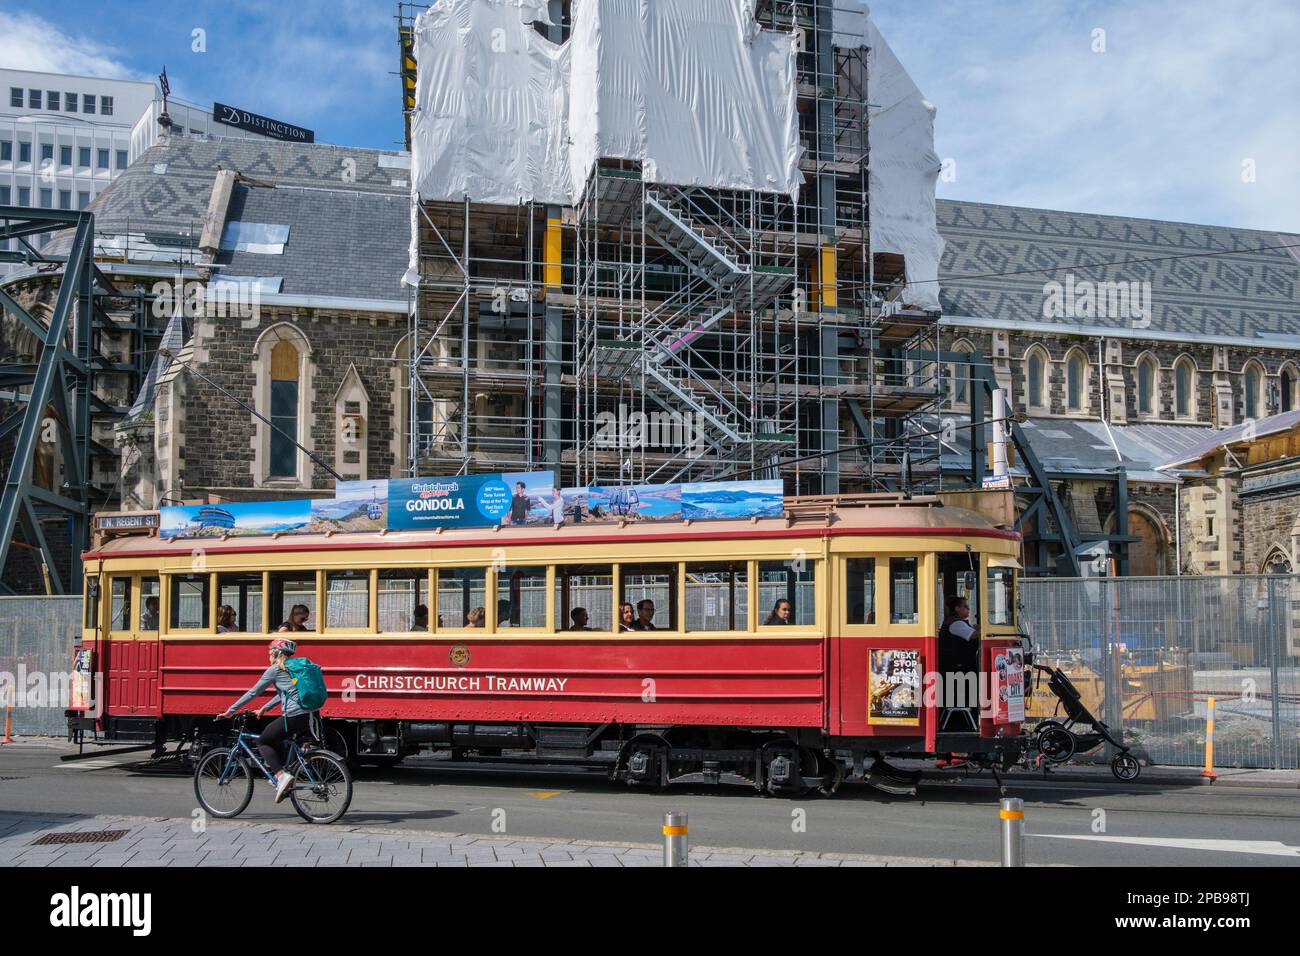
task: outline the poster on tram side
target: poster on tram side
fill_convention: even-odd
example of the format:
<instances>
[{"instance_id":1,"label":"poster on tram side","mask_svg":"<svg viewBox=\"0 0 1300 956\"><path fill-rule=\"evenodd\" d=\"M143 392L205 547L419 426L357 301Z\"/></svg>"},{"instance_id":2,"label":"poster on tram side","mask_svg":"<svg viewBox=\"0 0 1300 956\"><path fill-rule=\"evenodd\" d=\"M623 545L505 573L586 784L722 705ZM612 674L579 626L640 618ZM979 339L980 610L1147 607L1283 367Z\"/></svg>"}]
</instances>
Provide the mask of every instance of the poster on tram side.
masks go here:
<instances>
[{"instance_id":1,"label":"poster on tram side","mask_svg":"<svg viewBox=\"0 0 1300 956\"><path fill-rule=\"evenodd\" d=\"M994 708L993 723L998 724L1017 723L1025 721L1025 713L1023 653L1022 648L1006 648L996 651L993 660L993 696Z\"/></svg>"},{"instance_id":2,"label":"poster on tram side","mask_svg":"<svg viewBox=\"0 0 1300 956\"><path fill-rule=\"evenodd\" d=\"M917 727L920 723L921 689L920 651L915 649L898 649L872 648L869 653L868 684L868 724Z\"/></svg>"}]
</instances>

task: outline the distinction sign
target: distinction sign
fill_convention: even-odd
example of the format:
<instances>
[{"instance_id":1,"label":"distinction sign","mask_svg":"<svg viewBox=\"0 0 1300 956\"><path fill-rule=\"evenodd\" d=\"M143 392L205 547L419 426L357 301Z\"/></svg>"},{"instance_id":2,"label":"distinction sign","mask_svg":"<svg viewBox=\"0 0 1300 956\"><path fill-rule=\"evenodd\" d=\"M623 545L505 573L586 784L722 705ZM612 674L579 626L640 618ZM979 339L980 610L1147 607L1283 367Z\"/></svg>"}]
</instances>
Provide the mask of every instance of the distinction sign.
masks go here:
<instances>
[{"instance_id":1,"label":"distinction sign","mask_svg":"<svg viewBox=\"0 0 1300 956\"><path fill-rule=\"evenodd\" d=\"M213 117L216 122L285 141L301 143L314 143L314 131L302 128L225 104L214 102Z\"/></svg>"}]
</instances>

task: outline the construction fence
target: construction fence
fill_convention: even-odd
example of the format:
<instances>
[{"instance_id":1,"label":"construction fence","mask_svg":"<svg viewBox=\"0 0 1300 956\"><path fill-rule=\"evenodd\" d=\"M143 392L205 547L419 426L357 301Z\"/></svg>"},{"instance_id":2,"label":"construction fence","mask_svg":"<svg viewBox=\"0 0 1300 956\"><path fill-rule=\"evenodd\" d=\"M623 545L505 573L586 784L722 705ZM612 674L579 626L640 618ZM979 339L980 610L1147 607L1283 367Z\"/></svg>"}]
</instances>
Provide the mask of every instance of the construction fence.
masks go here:
<instances>
[{"instance_id":1,"label":"construction fence","mask_svg":"<svg viewBox=\"0 0 1300 956\"><path fill-rule=\"evenodd\" d=\"M0 596L0 707L12 706L12 734L19 735L65 736L67 732L66 716L74 649L80 637L81 596Z\"/></svg>"},{"instance_id":2,"label":"construction fence","mask_svg":"<svg viewBox=\"0 0 1300 956\"><path fill-rule=\"evenodd\" d=\"M1195 766L1204 762L1209 697L1215 700L1214 764L1221 767L1300 769L1300 575L1259 576L1239 575L1085 579L1027 578L1021 582L1021 621L1033 640L1037 660L1063 669L1081 693L1084 706L1157 764ZM1051 716L1057 702L1042 679L1029 704L1031 717Z\"/></svg>"},{"instance_id":3,"label":"construction fence","mask_svg":"<svg viewBox=\"0 0 1300 956\"><path fill-rule=\"evenodd\" d=\"M1300 575L1088 579L1030 578L1021 580L1021 621L1033 640L1039 661L1062 668L1081 691L1083 704L1158 764L1196 766L1204 761L1208 697L1216 703L1215 762L1217 766L1300 769ZM0 685L14 688L13 733L62 736L66 731L64 694L80 625L81 600L75 597L0 597ZM1029 704L1032 717L1050 716L1057 704L1042 680Z\"/></svg>"}]
</instances>

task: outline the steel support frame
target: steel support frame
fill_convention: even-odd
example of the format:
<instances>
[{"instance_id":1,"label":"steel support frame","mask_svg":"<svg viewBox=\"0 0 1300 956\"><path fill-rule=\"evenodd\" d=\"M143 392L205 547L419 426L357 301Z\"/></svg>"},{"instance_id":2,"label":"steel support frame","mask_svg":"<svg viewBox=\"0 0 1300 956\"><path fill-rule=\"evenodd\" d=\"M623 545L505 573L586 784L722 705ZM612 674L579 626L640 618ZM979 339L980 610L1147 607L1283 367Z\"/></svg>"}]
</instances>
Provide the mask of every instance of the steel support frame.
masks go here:
<instances>
[{"instance_id":1,"label":"steel support frame","mask_svg":"<svg viewBox=\"0 0 1300 956\"><path fill-rule=\"evenodd\" d=\"M1048 471L1037 456L1025 431L1017 421L1009 421L1008 431L1020 460L1030 475L1028 485L1017 489L1017 493L1033 496L1030 505L1016 518L1016 530L1022 531L1031 519L1036 519L1038 531L1025 537L1025 544L1034 550L1038 570L1048 567L1048 543L1058 541L1063 551L1057 561L1058 572L1075 578L1083 575L1079 552L1086 542L1104 541L1110 546L1118 546L1117 569L1119 577L1128 575L1128 547L1135 539L1128 535L1127 517L1128 485L1126 469L1122 466L1109 470L1108 476L1115 482L1115 529L1113 533L1083 535L1078 531L1063 502L1052 486L1053 477L1080 478L1085 476L1058 476ZM992 401L993 392L999 385L991 365L978 353L940 352L937 358L943 365L969 363L971 372L970 409L971 442L970 463L971 485L981 486L985 470L985 455L987 426L984 411L984 400ZM1043 532L1041 522L1049 515L1060 533L1055 535Z\"/></svg>"},{"instance_id":2,"label":"steel support frame","mask_svg":"<svg viewBox=\"0 0 1300 956\"><path fill-rule=\"evenodd\" d=\"M93 217L92 213L0 206L0 240L72 229L73 237L52 312L46 325L18 305L8 293L0 294L0 306L42 341L41 357L29 377L12 383L26 388L25 407L0 424L0 434L17 433L0 502L0 569L5 568L16 531L21 528L27 544L37 551L52 590L57 594L76 588L81 576L81 550L88 542L90 507L91 396L94 359L92 348L96 269L93 262ZM41 442L57 443L64 481L57 490L41 487L33 480L33 468ZM50 514L67 518L71 538L66 576L59 573L58 563L41 523ZM0 590L12 594L9 582L0 582ZM52 427L46 425L47 409L52 410Z\"/></svg>"}]
</instances>

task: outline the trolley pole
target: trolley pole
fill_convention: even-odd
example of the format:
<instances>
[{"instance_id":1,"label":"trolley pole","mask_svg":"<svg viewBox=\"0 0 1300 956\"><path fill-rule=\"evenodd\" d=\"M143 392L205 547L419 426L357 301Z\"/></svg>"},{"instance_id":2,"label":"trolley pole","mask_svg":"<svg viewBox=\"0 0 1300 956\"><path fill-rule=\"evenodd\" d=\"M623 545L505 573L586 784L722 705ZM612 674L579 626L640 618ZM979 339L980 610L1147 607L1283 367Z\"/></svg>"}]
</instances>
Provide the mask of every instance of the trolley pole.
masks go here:
<instances>
[{"instance_id":1,"label":"trolley pole","mask_svg":"<svg viewBox=\"0 0 1300 956\"><path fill-rule=\"evenodd\" d=\"M689 865L688 815L684 812L671 811L665 813L662 830L664 838L664 867L685 867Z\"/></svg>"},{"instance_id":2,"label":"trolley pole","mask_svg":"<svg viewBox=\"0 0 1300 956\"><path fill-rule=\"evenodd\" d=\"M1000 804L1001 867L1025 867L1024 827L1024 809L1023 800L1019 798L1002 798Z\"/></svg>"}]
</instances>

